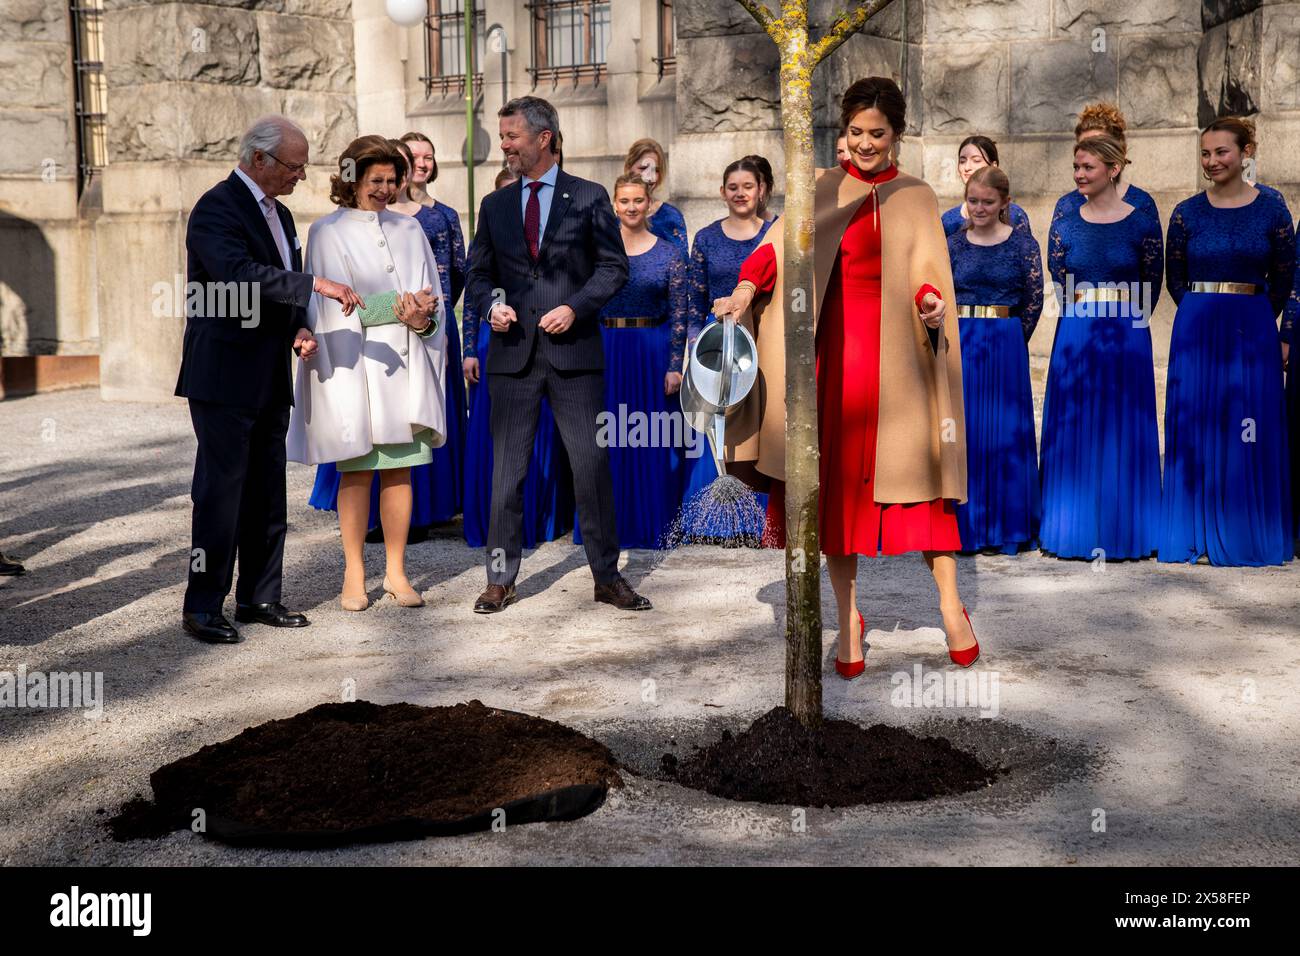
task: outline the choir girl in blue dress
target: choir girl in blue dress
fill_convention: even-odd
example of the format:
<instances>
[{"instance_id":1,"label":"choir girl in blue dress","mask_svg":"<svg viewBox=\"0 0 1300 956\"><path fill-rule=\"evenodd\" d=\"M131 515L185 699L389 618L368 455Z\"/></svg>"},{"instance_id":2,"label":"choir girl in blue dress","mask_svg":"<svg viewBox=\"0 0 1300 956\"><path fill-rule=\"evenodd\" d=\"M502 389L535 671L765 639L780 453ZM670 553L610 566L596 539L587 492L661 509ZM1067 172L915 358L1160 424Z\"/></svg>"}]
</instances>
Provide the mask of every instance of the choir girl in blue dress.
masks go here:
<instances>
[{"instance_id":1,"label":"choir girl in blue dress","mask_svg":"<svg viewBox=\"0 0 1300 956\"><path fill-rule=\"evenodd\" d=\"M658 548L674 543L667 537L680 505L686 453L686 426L679 403L683 359L690 309L689 268L683 252L673 243L648 231L649 188L636 172L618 177L611 192L630 269L627 281L601 311L605 364L605 416L597 425L597 439L608 448L619 544L626 548ZM574 544L582 543L580 531L575 529Z\"/></svg>"},{"instance_id":2,"label":"choir girl in blue dress","mask_svg":"<svg viewBox=\"0 0 1300 956\"><path fill-rule=\"evenodd\" d=\"M668 203L654 198L655 193L667 179L667 162L666 153L658 142L649 138L642 138L633 143L625 157L624 174L635 174L645 182L651 197L650 215L648 221L649 230L653 235L671 242L679 248L685 258L689 256L688 235L683 215L677 208Z\"/></svg>"},{"instance_id":3,"label":"choir girl in blue dress","mask_svg":"<svg viewBox=\"0 0 1300 956\"><path fill-rule=\"evenodd\" d=\"M772 224L763 217L764 196L769 195L772 187L770 166L762 157L748 156L729 164L724 171L720 192L729 214L699 230L695 235L691 257L692 313L687 345L688 350L705 324L711 320L710 307L716 299L729 296L738 283L741 265L762 241ZM699 515L683 532L693 540L724 544L753 542L763 535L761 516L767 509L767 494L759 493L757 497L759 508L753 511L755 524L751 527L736 528L710 525L706 514ZM706 440L703 454L688 459L683 501L690 501L718 478L717 466ZM759 478L756 472L750 478Z\"/></svg>"},{"instance_id":4,"label":"choir girl in blue dress","mask_svg":"<svg viewBox=\"0 0 1300 956\"><path fill-rule=\"evenodd\" d=\"M1300 323L1300 222L1296 228L1296 265L1291 293L1282 320L1281 337L1286 383L1288 438L1290 453L1291 503L1293 522L1293 536L1297 545L1296 555L1300 555L1300 370L1300 363L1292 365L1291 353L1298 339L1297 327Z\"/></svg>"},{"instance_id":5,"label":"choir girl in blue dress","mask_svg":"<svg viewBox=\"0 0 1300 956\"><path fill-rule=\"evenodd\" d=\"M1006 173L992 164L975 170L965 184L966 226L947 238L958 308L968 465L966 502L955 508L963 551L991 551L1012 554L1030 546L1037 535L1040 512L1038 462L1027 344L1041 315L1044 287L1041 250L1029 230L1013 228L1010 221L1010 186Z\"/></svg>"},{"instance_id":6,"label":"choir girl in blue dress","mask_svg":"<svg viewBox=\"0 0 1300 956\"><path fill-rule=\"evenodd\" d=\"M462 366L462 347L459 328L454 320L447 323L447 354L448 364L446 405L448 418L447 442L433 452L433 460L429 465L412 469L413 510L412 525L417 529L449 521L463 510L464 460L467 425L467 399L464 376L455 372ZM416 214L433 250L449 315L462 296L466 274L466 252L458 215L452 207L431 197ZM432 146L421 133L409 133L403 138L412 149L429 149L432 162ZM437 164L433 161L426 185L437 180Z\"/></svg>"},{"instance_id":7,"label":"choir girl in blue dress","mask_svg":"<svg viewBox=\"0 0 1300 956\"><path fill-rule=\"evenodd\" d=\"M1087 105L1081 112L1075 129L1076 142L1098 135L1107 135L1116 140L1126 153L1127 149L1126 132L1126 121L1121 111L1112 103L1100 102ZM1157 207L1151 195L1132 183L1121 181L1116 186L1119 199L1142 213L1155 219L1157 223L1161 222ZM1085 202L1085 197L1077 188L1058 198L1052 217L1053 224L1061 218L1078 210Z\"/></svg>"},{"instance_id":8,"label":"choir girl in blue dress","mask_svg":"<svg viewBox=\"0 0 1300 956\"><path fill-rule=\"evenodd\" d=\"M455 322L447 322L446 444L434 449L432 463L411 467L412 509L410 543L426 540L429 526L451 520L462 511L463 465L466 424L466 403L464 379L454 371L461 367L459 335ZM427 195L427 183L437 178L437 167L431 143L424 134L411 132L395 143L407 159L410 173L398 189L398 200L388 206L390 210L412 216L419 222L432 249L438 268L442 294L449 316L463 290L465 273L465 251L457 212ZM340 482L339 472L333 463L319 465L309 504L323 510L337 510L337 498ZM379 518L379 483L372 483L368 543L383 541ZM416 201L414 190L427 199L427 204ZM412 177L421 179L417 186Z\"/></svg>"},{"instance_id":9,"label":"choir girl in blue dress","mask_svg":"<svg viewBox=\"0 0 1300 956\"><path fill-rule=\"evenodd\" d=\"M1177 205L1170 219L1167 242L1168 289L1178 306L1171 338L1166 400L1164 493L1159 538L1159 560L1233 566L1279 565L1291 559L1294 549L1281 340L1277 324L1293 288L1296 263L1295 234L1285 201L1261 191L1242 177L1243 163L1255 153L1254 125L1248 120L1227 116L1208 125L1200 136L1200 162L1210 187Z\"/></svg>"},{"instance_id":10,"label":"choir girl in blue dress","mask_svg":"<svg viewBox=\"0 0 1300 956\"><path fill-rule=\"evenodd\" d=\"M491 329L489 323L481 322L473 309L466 306L463 317L463 340L466 344L463 371L469 385L469 417L465 462L463 533L466 544L475 549L484 549L490 520L493 455L490 428L490 398L485 376ZM547 399L542 398L532 456L524 486L523 506L524 516L522 541L525 549L567 535L574 525L573 481ZM501 188L517 180L509 170L502 169L496 176L495 188Z\"/></svg>"},{"instance_id":11,"label":"choir girl in blue dress","mask_svg":"<svg viewBox=\"0 0 1300 956\"><path fill-rule=\"evenodd\" d=\"M1300 558L1300 374L1296 370L1299 366L1291 364L1290 352L1299 337L1296 328L1300 321L1300 221L1295 226L1296 237L1296 265L1291 293L1282 318L1280 336L1286 382L1286 394L1288 433L1288 443L1290 454L1291 506L1295 555Z\"/></svg>"},{"instance_id":12,"label":"choir girl in blue dress","mask_svg":"<svg viewBox=\"0 0 1300 956\"><path fill-rule=\"evenodd\" d=\"M1051 224L1048 246L1048 266L1061 310L1048 372L1042 429L1040 546L1044 552L1064 558L1136 559L1151 556L1156 549L1160 508L1160 468L1153 360L1149 319L1158 299L1163 276L1162 238L1159 222L1120 200L1117 187L1126 161L1121 143L1104 133L1078 142L1074 154L1074 177L1085 204Z\"/></svg>"},{"instance_id":13,"label":"choir girl in blue dress","mask_svg":"<svg viewBox=\"0 0 1300 956\"><path fill-rule=\"evenodd\" d=\"M973 135L965 138L958 147L957 169L964 186L969 182L971 176L977 169L999 165L999 157L996 143L987 136ZM965 227L968 221L968 208L964 202L946 211L941 218L946 236L950 236ZM1007 215L1011 226L1019 230L1031 231L1029 218L1023 208L1011 202Z\"/></svg>"}]
</instances>

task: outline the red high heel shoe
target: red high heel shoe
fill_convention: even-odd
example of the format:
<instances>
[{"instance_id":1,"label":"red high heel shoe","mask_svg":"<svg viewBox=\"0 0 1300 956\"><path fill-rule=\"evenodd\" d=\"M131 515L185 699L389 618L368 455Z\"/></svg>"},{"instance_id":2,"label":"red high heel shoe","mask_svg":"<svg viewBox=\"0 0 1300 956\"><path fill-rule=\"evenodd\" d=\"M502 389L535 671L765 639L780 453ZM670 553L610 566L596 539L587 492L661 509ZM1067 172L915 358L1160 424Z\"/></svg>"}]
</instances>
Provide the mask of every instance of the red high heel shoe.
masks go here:
<instances>
[{"instance_id":1,"label":"red high heel shoe","mask_svg":"<svg viewBox=\"0 0 1300 956\"><path fill-rule=\"evenodd\" d=\"M978 658L980 654L980 648L977 640L972 646L959 651L949 650L950 659L958 665L964 668L970 667ZM963 613L971 630L972 639L975 638L974 627L964 606Z\"/></svg>"},{"instance_id":2,"label":"red high heel shoe","mask_svg":"<svg viewBox=\"0 0 1300 956\"><path fill-rule=\"evenodd\" d=\"M847 663L841 661L837 656L835 660L835 667L838 674L846 680L850 680L862 674L865 669L865 657L857 662ZM860 612L857 612L860 626L860 638L865 635L865 624Z\"/></svg>"}]
</instances>

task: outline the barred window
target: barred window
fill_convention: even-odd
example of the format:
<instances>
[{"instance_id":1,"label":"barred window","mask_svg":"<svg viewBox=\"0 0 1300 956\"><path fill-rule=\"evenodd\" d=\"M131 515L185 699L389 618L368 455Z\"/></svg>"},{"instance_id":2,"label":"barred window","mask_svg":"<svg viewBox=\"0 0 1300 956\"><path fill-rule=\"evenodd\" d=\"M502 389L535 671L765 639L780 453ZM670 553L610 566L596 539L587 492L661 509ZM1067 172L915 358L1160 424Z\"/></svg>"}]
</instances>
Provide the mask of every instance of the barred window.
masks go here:
<instances>
[{"instance_id":1,"label":"barred window","mask_svg":"<svg viewBox=\"0 0 1300 956\"><path fill-rule=\"evenodd\" d=\"M533 75L534 85L549 79L554 86L560 79L571 79L575 84L581 81L598 83L606 73L606 49L610 36L610 3L606 0L533 0L527 6L532 16L532 66L529 71Z\"/></svg>"},{"instance_id":2,"label":"barred window","mask_svg":"<svg viewBox=\"0 0 1300 956\"><path fill-rule=\"evenodd\" d=\"M673 0L657 0L658 24L658 54L654 59L660 79L667 74L675 73L675 16Z\"/></svg>"},{"instance_id":3,"label":"barred window","mask_svg":"<svg viewBox=\"0 0 1300 956\"><path fill-rule=\"evenodd\" d=\"M75 107L78 155L78 196L82 195L107 162L106 123L106 83L103 71L103 39L102 26L103 0L72 0L69 7L72 20L73 51L75 79Z\"/></svg>"},{"instance_id":4,"label":"barred window","mask_svg":"<svg viewBox=\"0 0 1300 956\"><path fill-rule=\"evenodd\" d=\"M475 93L481 92L483 80L481 67L485 51L485 12L482 0L429 0L429 14L426 19L426 38L425 53L426 75L422 77L426 96L454 94L465 95L465 2L470 4L473 21L474 47L473 80Z\"/></svg>"}]
</instances>

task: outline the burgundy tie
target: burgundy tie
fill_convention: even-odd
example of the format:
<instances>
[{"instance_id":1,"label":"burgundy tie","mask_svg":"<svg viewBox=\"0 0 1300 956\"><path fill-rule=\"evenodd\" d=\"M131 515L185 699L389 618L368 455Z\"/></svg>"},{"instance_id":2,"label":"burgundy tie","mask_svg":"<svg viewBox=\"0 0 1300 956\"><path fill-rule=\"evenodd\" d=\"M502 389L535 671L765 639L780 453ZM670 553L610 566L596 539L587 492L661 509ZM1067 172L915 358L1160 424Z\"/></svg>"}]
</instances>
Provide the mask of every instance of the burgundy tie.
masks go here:
<instances>
[{"instance_id":1,"label":"burgundy tie","mask_svg":"<svg viewBox=\"0 0 1300 956\"><path fill-rule=\"evenodd\" d=\"M535 261L538 257L539 245L540 205L538 193L543 184L539 181L527 184L527 188L531 191L527 203L524 219L524 231L531 258Z\"/></svg>"}]
</instances>

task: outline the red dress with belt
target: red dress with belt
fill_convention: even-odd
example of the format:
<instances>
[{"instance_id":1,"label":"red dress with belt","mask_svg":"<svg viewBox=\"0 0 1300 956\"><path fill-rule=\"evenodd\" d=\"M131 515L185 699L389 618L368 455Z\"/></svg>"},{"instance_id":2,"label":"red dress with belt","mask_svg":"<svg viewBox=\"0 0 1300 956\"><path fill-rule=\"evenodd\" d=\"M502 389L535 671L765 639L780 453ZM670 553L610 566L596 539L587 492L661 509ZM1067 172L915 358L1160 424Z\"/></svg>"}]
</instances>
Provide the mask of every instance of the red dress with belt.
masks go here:
<instances>
[{"instance_id":1,"label":"red dress with belt","mask_svg":"<svg viewBox=\"0 0 1300 956\"><path fill-rule=\"evenodd\" d=\"M873 191L858 209L846 228L818 320L816 366L820 459L819 529L821 552L830 555L898 554L916 550L956 551L961 547L953 500L941 498L915 503L879 503L873 498L880 380L881 252L877 198ZM771 245L758 247L743 265L738 279L751 281L761 293L774 289L777 266ZM784 483L774 481L769 497L765 543L784 548ZM898 176L894 165L875 175L864 174L849 162L842 165L852 176L867 182L884 182ZM916 294L917 305L927 292L940 293L927 283Z\"/></svg>"}]
</instances>

